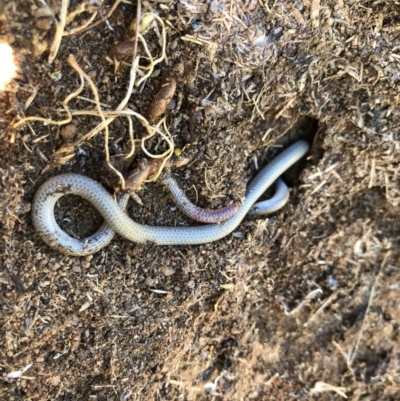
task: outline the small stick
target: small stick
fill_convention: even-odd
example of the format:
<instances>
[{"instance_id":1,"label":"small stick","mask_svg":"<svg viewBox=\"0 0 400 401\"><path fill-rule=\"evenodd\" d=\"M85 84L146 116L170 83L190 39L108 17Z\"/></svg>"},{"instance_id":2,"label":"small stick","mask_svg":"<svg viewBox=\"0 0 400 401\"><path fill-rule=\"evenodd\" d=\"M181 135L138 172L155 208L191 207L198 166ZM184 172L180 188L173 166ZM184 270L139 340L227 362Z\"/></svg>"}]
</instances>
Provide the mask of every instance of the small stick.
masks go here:
<instances>
[{"instance_id":1,"label":"small stick","mask_svg":"<svg viewBox=\"0 0 400 401\"><path fill-rule=\"evenodd\" d=\"M66 23L67 17L67 13L69 4L69 0L62 0L60 15L60 21L57 23L56 30L52 45L51 45L49 54L48 61L50 64L53 62L57 55L62 38Z\"/></svg>"}]
</instances>

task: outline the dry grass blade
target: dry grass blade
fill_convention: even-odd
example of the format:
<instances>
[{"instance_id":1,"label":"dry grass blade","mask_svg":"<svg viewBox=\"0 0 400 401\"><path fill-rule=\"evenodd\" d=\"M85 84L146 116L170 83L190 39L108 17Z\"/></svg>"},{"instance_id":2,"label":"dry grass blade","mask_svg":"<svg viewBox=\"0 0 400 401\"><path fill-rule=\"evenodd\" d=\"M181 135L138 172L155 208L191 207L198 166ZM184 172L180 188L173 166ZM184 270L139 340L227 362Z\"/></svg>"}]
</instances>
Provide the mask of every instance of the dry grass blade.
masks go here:
<instances>
[{"instance_id":1,"label":"dry grass blade","mask_svg":"<svg viewBox=\"0 0 400 401\"><path fill-rule=\"evenodd\" d=\"M95 27L103 23L112 16L112 15L117 8L118 6L123 0L116 0L109 12L99 21L96 22L91 25L86 25L86 24L81 27L73 32L70 32L67 34L72 35L82 33Z\"/></svg>"},{"instance_id":2,"label":"dry grass blade","mask_svg":"<svg viewBox=\"0 0 400 401\"><path fill-rule=\"evenodd\" d=\"M154 67L166 58L166 30L163 20L152 12L146 13L143 23L141 17L141 2L138 1L135 21L141 21L133 24L135 31L132 60L129 83L125 96L114 111L103 111L97 88L92 80L78 64L74 56L70 55L68 62L81 77L81 85L79 89L68 96L62 105L67 114L67 119L56 121L39 117L27 117L14 124L14 129L30 121L40 121L48 124L63 125L71 122L72 116L89 115L100 117L102 122L74 143L57 151L58 159L63 161L70 160L74 151L82 145L90 140L104 129L104 146L107 164L119 177L122 189L126 188L123 175L110 163L109 136L109 124L118 117L125 116L128 120L130 142L132 146L126 158L132 157L135 151L135 144L132 117L137 118L147 131L148 135L140 140L143 152L151 158L160 159L165 159L154 179L158 177L167 160L172 156L174 149L174 144L171 134L167 131L165 120L161 120L157 126L152 126L146 118L139 113L126 108L133 91L135 85L139 86L149 78L154 71ZM161 27L161 55L156 59L151 55L145 39L139 30L147 31L152 21L156 21ZM75 110L71 112L67 106L69 101L81 93L85 79L88 83L94 95L94 100L84 98L84 100L92 102L96 105L96 110ZM153 154L145 148L145 141L156 134L160 135L167 144L169 149L159 155ZM142 42L149 66L139 67L140 56L137 55L138 39ZM66 13L69 4L64 1L62 10L63 20L63 30L67 19ZM86 6L80 6L68 18L69 22L84 10ZM110 16L121 1L117 0L104 20ZM147 72L137 80L137 72L139 68ZM162 124L164 125L165 133L158 127ZM62 33L60 29L57 37L60 39ZM93 25L84 29L89 29L97 24Z\"/></svg>"},{"instance_id":3,"label":"dry grass blade","mask_svg":"<svg viewBox=\"0 0 400 401\"><path fill-rule=\"evenodd\" d=\"M43 122L47 124L61 126L69 123L72 119L72 114L68 108L68 104L70 100L78 96L82 91L84 87L84 79L82 75L80 75L80 80L81 82L79 88L74 92L67 96L67 98L63 101L62 105L68 117L65 119L60 121L52 120L47 118L37 117L33 116L25 117L14 124L11 128L15 129L22 125L27 123L30 121L38 121Z\"/></svg>"},{"instance_id":4,"label":"dry grass blade","mask_svg":"<svg viewBox=\"0 0 400 401\"><path fill-rule=\"evenodd\" d=\"M146 150L145 145L145 140L148 138L143 138L141 142L143 152L151 158L158 159L164 159L157 173L147 181L149 182L154 181L158 178L168 160L172 157L174 150L174 141L172 136L169 132L166 123L165 116L157 126L158 126L162 123L164 126L165 134L160 130L157 131L167 143L169 146L168 150L163 153L159 155L152 154Z\"/></svg>"},{"instance_id":5,"label":"dry grass blade","mask_svg":"<svg viewBox=\"0 0 400 401\"><path fill-rule=\"evenodd\" d=\"M77 16L84 12L92 12L92 14L86 22L80 26L73 28L68 31L64 31L63 36L68 36L76 34L82 31L90 25L94 20L98 14L99 9L102 5L102 1L98 0L98 4L95 4L91 1L82 3L78 5L76 9L67 15L67 19L66 24L70 24L75 18ZM97 7L95 8L93 12L93 7Z\"/></svg>"},{"instance_id":6,"label":"dry grass blade","mask_svg":"<svg viewBox=\"0 0 400 401\"><path fill-rule=\"evenodd\" d=\"M101 108L100 101L97 88L90 77L82 70L76 61L74 55L69 55L68 61L71 65L80 75L84 77L89 84L93 93L95 100L97 110L104 126L105 131L104 138L104 144L106 155L106 161L109 167L117 174L120 179L122 188L125 189L125 181L123 176L110 162L110 155L108 143L109 139L109 131L104 114Z\"/></svg>"},{"instance_id":7,"label":"dry grass blade","mask_svg":"<svg viewBox=\"0 0 400 401\"><path fill-rule=\"evenodd\" d=\"M56 30L54 38L51 46L50 49L48 60L49 63L52 63L56 57L60 46L65 27L67 18L67 13L69 4L69 0L62 0L59 21L56 26Z\"/></svg>"},{"instance_id":8,"label":"dry grass blade","mask_svg":"<svg viewBox=\"0 0 400 401\"><path fill-rule=\"evenodd\" d=\"M87 21L82 25L78 27L70 29L70 30L63 33L63 36L71 36L79 33L84 31L94 20L97 16L98 15L98 11L95 11Z\"/></svg>"},{"instance_id":9,"label":"dry grass blade","mask_svg":"<svg viewBox=\"0 0 400 401\"><path fill-rule=\"evenodd\" d=\"M315 394L325 392L330 392L332 391L336 393L342 397L346 399L349 397L343 392L347 389L343 387L334 386L324 382L316 382L314 387L309 391L313 394Z\"/></svg>"}]
</instances>

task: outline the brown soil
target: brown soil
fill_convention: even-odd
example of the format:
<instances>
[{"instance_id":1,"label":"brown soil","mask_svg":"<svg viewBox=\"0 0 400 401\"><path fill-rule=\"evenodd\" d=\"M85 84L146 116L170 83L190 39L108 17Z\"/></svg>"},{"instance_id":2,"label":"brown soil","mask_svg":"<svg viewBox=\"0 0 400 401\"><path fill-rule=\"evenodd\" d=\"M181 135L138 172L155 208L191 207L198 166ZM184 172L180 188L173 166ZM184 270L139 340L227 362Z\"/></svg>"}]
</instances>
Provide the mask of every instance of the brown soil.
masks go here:
<instances>
[{"instance_id":1,"label":"brown soil","mask_svg":"<svg viewBox=\"0 0 400 401\"><path fill-rule=\"evenodd\" d=\"M68 163L53 167L55 151L64 143L58 127L35 122L13 133L10 125L24 115L62 119L61 103L79 84L77 76L66 60L72 52L99 89L100 100L114 109L125 95L130 66L122 63L118 69L106 58L111 48L123 40L136 11L136 5L121 3L108 21L84 33L64 38L54 64L47 64L48 48L54 35L54 19L41 17L38 10L45 2L8 0L0 6L0 33L15 49L21 70L10 91L0 93L0 340L0 400L340 400L345 393L349 400L400 400L400 265L399 94L400 41L399 30L400 10L396 2L380 1L305 0L287 1L143 1L143 11L154 10L167 25L167 63L141 88L136 88L128 106L144 115L167 73L177 78L177 91L166 121L177 145L192 162L175 171L188 196L203 207L217 207L242 198L247 184L257 169L297 137L314 140L307 162L295 168L288 179L293 188L288 206L268 218L246 218L236 233L218 242L200 246L161 247L135 244L117 237L109 246L89 258L63 256L42 243L33 228L28 208L36 188L49 177L64 172L76 172L94 178L111 189L117 179L104 163L104 146L101 134L80 148ZM144 206L131 202L129 213L135 221L153 225L190 225L194 224L172 208L173 202L159 183L148 183L139 194ZM93 208L79 198L66 198L58 209L58 219L67 231L84 236L96 231L102 219ZM110 127L110 147L115 155L129 147L126 120L119 118ZM83 116L75 119L78 138L99 122L98 118ZM152 29L145 35L153 54L158 53L158 37ZM94 109L94 105L76 98L70 103L71 109ZM32 364L17 380L6 376ZM109 10L113 1L105 2L97 20ZM318 392L320 381L332 386L330 391ZM58 1L47 1L51 10L59 13ZM135 135L140 139L144 129L135 122ZM36 89L37 95L26 110L24 105ZM80 96L94 98L88 85ZM89 16L84 13L75 23L82 24ZM73 0L68 10L73 10L80 1ZM156 141L147 145L155 151Z\"/></svg>"}]
</instances>

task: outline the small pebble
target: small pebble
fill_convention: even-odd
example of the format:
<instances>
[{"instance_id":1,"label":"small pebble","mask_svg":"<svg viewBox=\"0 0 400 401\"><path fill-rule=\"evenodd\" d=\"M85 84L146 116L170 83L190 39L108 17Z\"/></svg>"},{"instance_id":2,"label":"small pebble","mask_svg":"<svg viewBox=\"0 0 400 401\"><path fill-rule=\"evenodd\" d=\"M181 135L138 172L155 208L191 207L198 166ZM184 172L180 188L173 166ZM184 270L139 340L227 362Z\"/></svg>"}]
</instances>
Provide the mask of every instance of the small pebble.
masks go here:
<instances>
[{"instance_id":1,"label":"small pebble","mask_svg":"<svg viewBox=\"0 0 400 401\"><path fill-rule=\"evenodd\" d=\"M178 46L178 40L173 40L175 41L172 41L169 45L170 50L172 51L176 50L176 49Z\"/></svg>"},{"instance_id":2,"label":"small pebble","mask_svg":"<svg viewBox=\"0 0 400 401\"><path fill-rule=\"evenodd\" d=\"M68 141L73 139L75 135L77 128L77 127L75 124L71 123L66 125L61 128L60 134L64 141Z\"/></svg>"},{"instance_id":3,"label":"small pebble","mask_svg":"<svg viewBox=\"0 0 400 401\"><path fill-rule=\"evenodd\" d=\"M168 266L163 266L161 270L163 275L167 277L172 275L176 272L175 271L172 267Z\"/></svg>"},{"instance_id":4,"label":"small pebble","mask_svg":"<svg viewBox=\"0 0 400 401\"><path fill-rule=\"evenodd\" d=\"M140 307L136 309L133 313L135 317L139 317L143 315L144 313L142 309L142 307L141 309Z\"/></svg>"},{"instance_id":5,"label":"small pebble","mask_svg":"<svg viewBox=\"0 0 400 401\"><path fill-rule=\"evenodd\" d=\"M58 375L59 376L54 376L49 379L50 384L52 384L54 386L58 386L60 384L61 380L60 376Z\"/></svg>"},{"instance_id":6,"label":"small pebble","mask_svg":"<svg viewBox=\"0 0 400 401\"><path fill-rule=\"evenodd\" d=\"M97 71L96 70L92 70L88 72L87 75L93 80L95 79L97 75Z\"/></svg>"},{"instance_id":7,"label":"small pebble","mask_svg":"<svg viewBox=\"0 0 400 401\"><path fill-rule=\"evenodd\" d=\"M149 276L145 279L145 284L149 287L151 287L155 285L157 281Z\"/></svg>"},{"instance_id":8,"label":"small pebble","mask_svg":"<svg viewBox=\"0 0 400 401\"><path fill-rule=\"evenodd\" d=\"M52 24L52 20L49 18L44 18L36 20L35 25L38 29L45 30L45 31L49 30Z\"/></svg>"}]
</instances>

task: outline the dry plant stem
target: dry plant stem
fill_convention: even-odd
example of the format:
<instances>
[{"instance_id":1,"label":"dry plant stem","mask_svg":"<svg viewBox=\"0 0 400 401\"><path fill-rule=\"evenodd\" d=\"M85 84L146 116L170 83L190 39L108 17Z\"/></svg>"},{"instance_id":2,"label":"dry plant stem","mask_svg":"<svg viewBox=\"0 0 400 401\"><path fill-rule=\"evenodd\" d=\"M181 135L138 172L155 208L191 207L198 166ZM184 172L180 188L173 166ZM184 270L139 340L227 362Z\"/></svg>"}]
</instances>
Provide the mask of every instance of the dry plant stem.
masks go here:
<instances>
[{"instance_id":1,"label":"dry plant stem","mask_svg":"<svg viewBox=\"0 0 400 401\"><path fill-rule=\"evenodd\" d=\"M80 27L83 28L73 33L69 33L70 35L75 34L81 33L91 29L103 23L109 18L110 18L118 6L122 1L123 0L116 0L109 12L107 13L105 17L93 24L85 27Z\"/></svg>"},{"instance_id":2,"label":"dry plant stem","mask_svg":"<svg viewBox=\"0 0 400 401\"><path fill-rule=\"evenodd\" d=\"M37 95L37 88L35 87L33 87L33 91L31 95L27 100L24 105L24 110L27 110Z\"/></svg>"},{"instance_id":3,"label":"dry plant stem","mask_svg":"<svg viewBox=\"0 0 400 401\"><path fill-rule=\"evenodd\" d=\"M154 61L154 65L155 65L163 61L166 57L166 41L167 43L166 36L166 32L165 25L163 21L158 15L154 14L154 18L160 23L162 30L162 52L160 57Z\"/></svg>"},{"instance_id":4,"label":"dry plant stem","mask_svg":"<svg viewBox=\"0 0 400 401\"><path fill-rule=\"evenodd\" d=\"M75 148L79 147L82 144L93 137L112 122L119 116L128 113L124 113L125 110L123 110L127 103L130 97L132 92L136 74L136 71L138 64L139 59L135 58L132 65L130 77L131 77L127 93L124 99L120 104L115 111L103 112L102 115L111 115L113 116L103 121L96 127L77 142L74 145ZM100 116L100 114L95 114L94 111L88 111L75 111L75 115L96 115ZM144 118L141 114L133 112L128 114L136 116L139 120L143 122ZM146 128L150 127L150 124L146 121Z\"/></svg>"},{"instance_id":5,"label":"dry plant stem","mask_svg":"<svg viewBox=\"0 0 400 401\"><path fill-rule=\"evenodd\" d=\"M136 82L136 86L140 86L140 84L146 80L153 73L155 64L152 56L148 48L147 43L143 36L140 34L138 34L148 58L150 65L146 67L141 67L141 69L149 71L141 78Z\"/></svg>"},{"instance_id":6,"label":"dry plant stem","mask_svg":"<svg viewBox=\"0 0 400 401\"><path fill-rule=\"evenodd\" d=\"M12 126L13 130L24 124L30 121L40 121L48 124L55 125L59 125L57 126L68 124L72 119L72 114L68 106L69 101L73 98L78 96L82 91L84 87L84 79L82 75L80 75L80 79L81 83L79 88L74 92L67 96L67 98L63 101L62 106L67 114L68 118L64 120L58 121L52 120L45 118L32 116L23 118Z\"/></svg>"},{"instance_id":7,"label":"dry plant stem","mask_svg":"<svg viewBox=\"0 0 400 401\"><path fill-rule=\"evenodd\" d=\"M80 67L76 61L75 57L71 54L68 59L68 61L73 68L82 76L85 78L92 90L96 103L96 107L104 125L105 132L104 137L105 148L106 156L106 161L109 167L117 174L121 181L121 185L122 189L125 189L125 181L123 176L110 162L110 157L108 144L109 138L109 133L108 124L106 124L106 120L100 105L100 101L97 89L92 80Z\"/></svg>"},{"instance_id":8,"label":"dry plant stem","mask_svg":"<svg viewBox=\"0 0 400 401\"><path fill-rule=\"evenodd\" d=\"M174 146L172 137L166 129L167 135L162 132L158 127L152 127L146 119L140 114L125 108L132 93L135 84L139 61L137 54L137 45L139 38L142 41L150 62L149 66L143 68L149 71L138 81L138 85L143 82L152 74L155 65L159 63L165 58L166 38L165 26L162 20L154 14L154 18L161 24L162 30L162 50L161 55L158 59L154 60L150 53L146 42L143 36L137 31L135 35L135 44L130 73L130 79L126 95L115 111L103 112L101 109L101 105L97 89L88 75L79 67L74 56L70 56L69 61L71 65L81 76L81 82L85 78L89 84L94 94L97 111L91 110L75 111L73 115L96 115L100 117L102 122L73 145L74 150L92 138L103 129L105 130L105 144L106 160L109 166L119 177L121 181L121 187L125 189L125 182L123 177L120 172L111 165L108 145L109 135L108 125L116 118L122 115L127 115L129 126L130 139L132 143L132 148L127 157L131 157L135 150L135 142L133 136L133 126L130 115L136 117L146 129L149 134L141 142L143 151L150 157L155 158L165 158L158 173L154 176L157 178L164 167L166 162L173 155ZM156 132L169 144L169 149L161 155L154 155L146 150L144 144L146 140L155 135ZM63 106L67 113L68 119L59 122L37 117L32 117L24 118L13 126L15 128L28 121L42 121L50 124L63 125L68 123L72 120L72 114L66 105L71 98L78 95L83 87L82 87L77 94L72 94L64 101ZM138 0L136 20L140 22L141 10L141 2ZM111 15L120 2L117 0L107 16ZM65 14L64 18L66 21L66 11L68 7L68 3L63 3Z\"/></svg>"},{"instance_id":9,"label":"dry plant stem","mask_svg":"<svg viewBox=\"0 0 400 401\"><path fill-rule=\"evenodd\" d=\"M137 118L143 125L149 133L149 136L144 139L146 139L154 135L154 131L158 131L156 128L152 127L145 117L138 113L130 109L125 109L119 111L115 110L109 111L103 111L104 116L111 117L107 121L111 121L116 118L122 116L132 116ZM98 112L94 110L71 110L71 116L88 115L95 116L99 117L100 116ZM97 133L100 128L104 128L101 123L100 125L90 132L77 142L74 146L80 146L84 142L90 139ZM93 131L98 130L95 132Z\"/></svg>"},{"instance_id":10,"label":"dry plant stem","mask_svg":"<svg viewBox=\"0 0 400 401\"><path fill-rule=\"evenodd\" d=\"M148 131L149 135L141 139L137 140L141 142L143 151L151 158L160 158L164 157L169 154L168 159L172 156L174 148L173 140L171 135L168 131L164 122L165 129L168 134L169 135L165 135L158 127L152 127L147 120L141 115L130 109L127 109L119 111L104 111L102 112L104 116L113 116L106 121L111 121L118 117L122 115L133 116L140 120L143 125ZM170 146L170 149L160 155L154 155L147 151L144 146L145 141L154 136L155 133L157 133L165 139ZM78 147L92 138L99 131L99 127L103 128L103 124L101 124L74 144L74 148ZM85 115L100 116L98 111L92 110L73 110L71 112L72 116ZM158 177L159 173L155 176ZM165 120L161 120L162 123Z\"/></svg>"},{"instance_id":11,"label":"dry plant stem","mask_svg":"<svg viewBox=\"0 0 400 401\"><path fill-rule=\"evenodd\" d=\"M48 62L51 63L53 62L57 55L62 38L66 23L67 13L69 4L69 0L62 0L61 7L60 15L60 19L58 23L57 23L55 35L53 41L53 42L50 48Z\"/></svg>"},{"instance_id":12,"label":"dry plant stem","mask_svg":"<svg viewBox=\"0 0 400 401\"><path fill-rule=\"evenodd\" d=\"M135 36L135 43L134 50L132 58L132 63L130 73L130 79L127 92L124 98L118 106L114 113L116 115L106 120L102 118L102 123L96 127L77 142L73 145L75 149L85 142L95 136L99 132L107 127L117 117L122 114L121 112L126 106L132 93L136 77L136 72L138 67L139 59L137 56L137 51L138 31ZM137 6L137 17L141 18L140 17L141 9L141 4L140 0L139 0ZM134 115L140 120L145 118L137 113L132 115ZM151 126L146 119L146 128ZM123 180L123 188L126 187ZM106 113L102 113L103 118Z\"/></svg>"},{"instance_id":13,"label":"dry plant stem","mask_svg":"<svg viewBox=\"0 0 400 401\"><path fill-rule=\"evenodd\" d=\"M132 93L136 78L136 72L138 68L139 61L139 57L137 57L137 44L139 37L142 41L150 60L150 66L145 69L149 69L148 73L138 81L138 85L150 76L154 69L154 66L159 63L165 58L166 36L164 23L157 15L153 16L158 20L162 27L162 36L163 40L162 47L162 53L160 57L154 61L149 51L145 40L138 31L135 33L135 43L130 74L130 79L127 92L124 98L114 112L103 112L101 111L97 114L102 118L102 122L95 128L74 144L74 148L76 148L93 137L112 122L117 117L125 114L135 116L145 127L149 134L148 136L142 139L142 147L145 153L150 157L155 157L159 158L166 157L165 163L171 156L174 148L173 141L165 135L157 128L152 127L146 119L141 115L131 110L124 110ZM149 153L144 146L144 141L155 134L155 132L159 133L167 142L171 146L169 150L161 155L156 156ZM137 10L136 21L140 21L141 11L141 4L139 0L137 6ZM87 112L83 111L82 114L90 114L94 115L92 110ZM110 116L107 119L103 118L105 116ZM137 30L140 25L137 23ZM134 152L134 147L130 153ZM164 166L163 164L160 173ZM159 173L155 176L158 177ZM108 148L106 148L107 153Z\"/></svg>"},{"instance_id":14,"label":"dry plant stem","mask_svg":"<svg viewBox=\"0 0 400 401\"><path fill-rule=\"evenodd\" d=\"M98 11L95 11L89 19L82 25L78 27L70 29L69 31L63 33L63 36L69 36L77 34L81 32L91 24L98 14Z\"/></svg>"},{"instance_id":15,"label":"dry plant stem","mask_svg":"<svg viewBox=\"0 0 400 401\"><path fill-rule=\"evenodd\" d=\"M135 151L135 142L133 132L133 124L131 116L127 115L128 122L129 128L129 135L132 146L131 145L131 150L125 157L125 159L128 159L134 155Z\"/></svg>"},{"instance_id":16,"label":"dry plant stem","mask_svg":"<svg viewBox=\"0 0 400 401\"><path fill-rule=\"evenodd\" d=\"M67 15L66 20L66 25L70 24L76 16L86 11L87 3L88 2L84 2L80 4L79 4L77 8L76 8L71 12Z\"/></svg>"},{"instance_id":17,"label":"dry plant stem","mask_svg":"<svg viewBox=\"0 0 400 401\"><path fill-rule=\"evenodd\" d=\"M132 116L137 118L141 122L148 132L150 134L143 139L147 139L154 136L154 131L158 132L159 130L152 127L146 119L140 114L132 110L128 109L117 111L103 111L103 115L110 118L107 119L106 122L111 122L116 118L122 116ZM87 134L74 144L74 148L78 147L89 140L97 134L100 130L104 128L103 123L101 123L95 128ZM71 112L72 116L87 115L100 116L98 112L94 110L73 110Z\"/></svg>"},{"instance_id":18,"label":"dry plant stem","mask_svg":"<svg viewBox=\"0 0 400 401\"><path fill-rule=\"evenodd\" d=\"M145 67L146 66L141 66L141 69L146 70L148 70L152 68L153 65L154 67L154 61L147 44L147 42L143 36L139 32L138 34L138 38L140 39L147 56L150 61L150 64L152 65Z\"/></svg>"},{"instance_id":19,"label":"dry plant stem","mask_svg":"<svg viewBox=\"0 0 400 401\"><path fill-rule=\"evenodd\" d=\"M163 61L166 57L166 34L165 25L161 18L154 14L154 18L160 23L162 30L161 28L162 36L162 49L161 56L155 60L152 58L148 49L147 44L143 36L138 33L139 38L140 38L145 50L148 55L150 55L150 66L146 67L142 67L142 69L147 69L149 70L147 74L139 80L136 84L138 86L153 73L154 69L154 66L158 64Z\"/></svg>"},{"instance_id":20,"label":"dry plant stem","mask_svg":"<svg viewBox=\"0 0 400 401\"><path fill-rule=\"evenodd\" d=\"M87 102L94 104L96 104L96 102L91 99L81 96L78 96L77 99L86 101ZM108 106L110 105L104 103L100 103L101 106L105 108L109 108L112 106Z\"/></svg>"},{"instance_id":21,"label":"dry plant stem","mask_svg":"<svg viewBox=\"0 0 400 401\"><path fill-rule=\"evenodd\" d=\"M146 150L144 146L144 141L149 138L142 138L142 149L149 157L156 158L163 158L163 161L157 173L149 180L146 182L151 182L156 180L159 176L164 168L168 160L172 157L174 150L174 141L172 136L168 130L166 123L166 118L164 117L157 125L157 129L159 133L170 146L167 151L160 155L156 155L152 154ZM164 129L166 133L165 135L162 131L158 130L158 126L162 123L164 125Z\"/></svg>"},{"instance_id":22,"label":"dry plant stem","mask_svg":"<svg viewBox=\"0 0 400 401\"><path fill-rule=\"evenodd\" d=\"M139 31L139 25L141 13L141 1L139 0L137 2L137 6L136 21L138 21L137 28L135 33L134 46L132 58L132 66L130 72L130 80L127 93L125 97L122 101L117 108L118 111L124 109L127 104L132 93L133 88L135 81L136 75L136 71L138 67L139 59L137 56L138 37L140 32Z\"/></svg>"}]
</instances>

